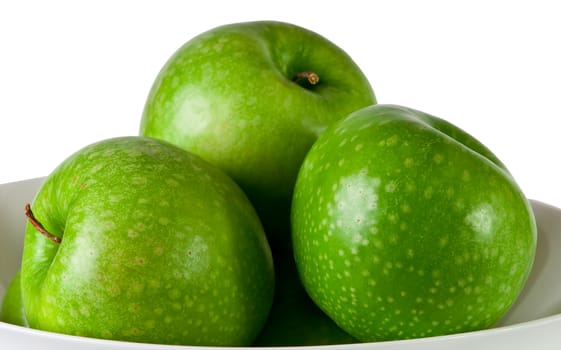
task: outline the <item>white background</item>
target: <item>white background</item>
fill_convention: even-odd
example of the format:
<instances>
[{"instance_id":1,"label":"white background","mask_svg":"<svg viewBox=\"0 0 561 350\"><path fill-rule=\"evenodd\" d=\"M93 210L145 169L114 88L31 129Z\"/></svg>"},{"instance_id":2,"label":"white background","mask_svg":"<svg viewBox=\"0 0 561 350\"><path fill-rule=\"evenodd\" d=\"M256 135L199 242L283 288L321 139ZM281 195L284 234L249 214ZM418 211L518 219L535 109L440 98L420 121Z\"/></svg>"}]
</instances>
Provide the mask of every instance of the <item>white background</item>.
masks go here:
<instances>
[{"instance_id":1,"label":"white background","mask_svg":"<svg viewBox=\"0 0 561 350\"><path fill-rule=\"evenodd\" d=\"M561 140L558 121L561 117L561 13L555 1L467 1L463 2L445 1L288 1L262 2L228 1L49 1L1 1L0 7L0 184L46 175L66 157L83 146L108 137L137 134L140 118L147 93L158 71L172 53L191 37L216 26L233 22L270 19L291 22L311 29L330 39L350 54L370 79L380 103L395 103L418 109L451 121L475 136L498 155L511 171L528 197L561 207L560 158Z\"/></svg>"}]
</instances>

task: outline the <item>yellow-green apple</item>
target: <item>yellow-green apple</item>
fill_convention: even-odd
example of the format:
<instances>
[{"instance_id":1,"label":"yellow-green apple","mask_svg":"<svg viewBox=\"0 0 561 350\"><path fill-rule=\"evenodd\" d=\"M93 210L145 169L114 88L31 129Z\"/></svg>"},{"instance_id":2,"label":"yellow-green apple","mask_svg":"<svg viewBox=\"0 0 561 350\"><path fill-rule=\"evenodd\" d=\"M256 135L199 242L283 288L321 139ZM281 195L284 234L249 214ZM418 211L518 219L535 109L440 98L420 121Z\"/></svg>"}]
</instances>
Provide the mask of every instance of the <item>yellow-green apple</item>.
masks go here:
<instances>
[{"instance_id":1,"label":"yellow-green apple","mask_svg":"<svg viewBox=\"0 0 561 350\"><path fill-rule=\"evenodd\" d=\"M246 196L235 182L220 170L200 158L166 142L137 136L108 139L86 146L63 161L47 178L27 211L29 219L26 229L21 274L21 285L25 315L32 328L74 335L149 343L238 346L251 344L264 324L272 302L274 287L274 275L271 252L258 217Z\"/></svg>"}]
</instances>

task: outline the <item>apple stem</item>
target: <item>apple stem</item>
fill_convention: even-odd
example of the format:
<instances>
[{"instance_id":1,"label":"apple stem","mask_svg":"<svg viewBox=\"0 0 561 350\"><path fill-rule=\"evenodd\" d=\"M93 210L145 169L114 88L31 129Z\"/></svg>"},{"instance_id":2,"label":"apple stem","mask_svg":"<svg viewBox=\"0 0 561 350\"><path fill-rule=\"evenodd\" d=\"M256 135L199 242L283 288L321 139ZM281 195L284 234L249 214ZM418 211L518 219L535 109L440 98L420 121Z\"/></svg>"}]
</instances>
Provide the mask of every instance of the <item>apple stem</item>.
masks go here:
<instances>
[{"instance_id":1,"label":"apple stem","mask_svg":"<svg viewBox=\"0 0 561 350\"><path fill-rule=\"evenodd\" d=\"M292 80L297 83L300 83L304 81L308 82L311 85L316 85L319 81L319 75L316 73L312 71L303 71L296 74L296 75Z\"/></svg>"},{"instance_id":2,"label":"apple stem","mask_svg":"<svg viewBox=\"0 0 561 350\"><path fill-rule=\"evenodd\" d=\"M62 240L61 238L53 235L47 231L41 223L37 220L32 211L29 203L28 202L25 206L25 214L32 225L33 227L46 237L52 241L57 244L60 244Z\"/></svg>"}]
</instances>

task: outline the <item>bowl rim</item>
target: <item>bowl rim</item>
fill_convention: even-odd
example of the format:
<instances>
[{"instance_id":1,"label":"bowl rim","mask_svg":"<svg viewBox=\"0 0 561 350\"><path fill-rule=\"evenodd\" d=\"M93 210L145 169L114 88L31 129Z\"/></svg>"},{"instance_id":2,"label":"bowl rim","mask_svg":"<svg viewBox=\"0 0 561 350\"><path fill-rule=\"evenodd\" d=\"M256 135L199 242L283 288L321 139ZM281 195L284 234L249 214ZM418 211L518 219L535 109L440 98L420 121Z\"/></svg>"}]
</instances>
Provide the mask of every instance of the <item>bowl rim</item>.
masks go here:
<instances>
[{"instance_id":1,"label":"bowl rim","mask_svg":"<svg viewBox=\"0 0 561 350\"><path fill-rule=\"evenodd\" d=\"M387 341L341 344L302 346L284 346L258 347L254 346L242 347L214 346L190 345L177 345L123 341L64 334L24 327L24 326L15 325L0 321L0 330L11 331L17 333L45 337L55 340L65 341L93 343L110 346L111 348L120 347L128 347L145 350L156 350L164 347L172 349L214 349L218 350L235 349L253 349L258 348L291 349L297 348L302 350L309 349L326 349L335 348L343 350L352 350L364 347L371 348L374 346L379 346L393 344L398 345L429 343L440 341L451 341L471 337L482 337L507 333L529 329L558 323L561 328L561 313L552 315L511 325L495 327L486 329L445 335L399 340L391 340Z\"/></svg>"}]
</instances>

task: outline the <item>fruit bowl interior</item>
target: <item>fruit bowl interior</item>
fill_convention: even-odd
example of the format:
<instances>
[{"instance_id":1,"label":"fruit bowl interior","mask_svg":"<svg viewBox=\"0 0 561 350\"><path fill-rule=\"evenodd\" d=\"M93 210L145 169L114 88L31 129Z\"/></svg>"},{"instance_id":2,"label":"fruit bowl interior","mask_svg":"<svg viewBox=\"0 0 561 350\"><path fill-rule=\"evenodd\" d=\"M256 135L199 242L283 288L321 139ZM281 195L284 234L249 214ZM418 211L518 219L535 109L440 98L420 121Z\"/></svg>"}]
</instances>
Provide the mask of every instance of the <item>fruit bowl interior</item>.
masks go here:
<instances>
[{"instance_id":1,"label":"fruit bowl interior","mask_svg":"<svg viewBox=\"0 0 561 350\"><path fill-rule=\"evenodd\" d=\"M375 343L328 346L332 348L353 350L366 349L485 349L526 349L539 347L541 349L561 349L561 278L557 269L561 264L561 210L538 201L531 201L538 222L538 250L532 272L526 285L514 306L496 326L488 330L428 338ZM31 201L44 178L39 178L0 185L0 298L4 295L7 285L19 267L22 249L24 227L25 223L24 204ZM56 349L64 348L85 349L195 349L189 346L169 346L150 344L140 344L102 340L63 335L29 329L0 322L0 343L3 349L14 348ZM324 347L303 347L310 349L318 349Z\"/></svg>"}]
</instances>

